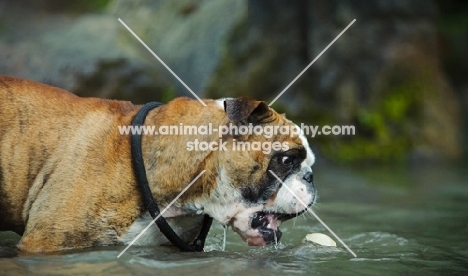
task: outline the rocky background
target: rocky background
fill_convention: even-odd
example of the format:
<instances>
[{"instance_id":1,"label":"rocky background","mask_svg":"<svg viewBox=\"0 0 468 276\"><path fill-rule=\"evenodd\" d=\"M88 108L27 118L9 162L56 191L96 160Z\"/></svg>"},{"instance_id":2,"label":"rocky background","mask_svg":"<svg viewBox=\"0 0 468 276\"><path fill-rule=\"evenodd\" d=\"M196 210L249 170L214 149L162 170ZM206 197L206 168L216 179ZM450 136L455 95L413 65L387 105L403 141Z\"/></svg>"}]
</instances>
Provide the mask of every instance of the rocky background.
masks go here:
<instances>
[{"instance_id":1,"label":"rocky background","mask_svg":"<svg viewBox=\"0 0 468 276\"><path fill-rule=\"evenodd\" d=\"M64 88L80 95L131 100L140 103L156 100L166 102L176 96L192 96L118 21L119 17L200 96L208 98L250 96L270 102L355 18L355 24L273 105L298 123L318 125L356 125L356 136L322 136L309 139L313 148L321 157L338 162L362 163L377 162L411 162L456 160L467 156L468 102L468 53L468 3L460 1L397 0L393 1L281 0L74 0L70 1L50 0L0 0L0 74L22 77Z\"/></svg>"}]
</instances>

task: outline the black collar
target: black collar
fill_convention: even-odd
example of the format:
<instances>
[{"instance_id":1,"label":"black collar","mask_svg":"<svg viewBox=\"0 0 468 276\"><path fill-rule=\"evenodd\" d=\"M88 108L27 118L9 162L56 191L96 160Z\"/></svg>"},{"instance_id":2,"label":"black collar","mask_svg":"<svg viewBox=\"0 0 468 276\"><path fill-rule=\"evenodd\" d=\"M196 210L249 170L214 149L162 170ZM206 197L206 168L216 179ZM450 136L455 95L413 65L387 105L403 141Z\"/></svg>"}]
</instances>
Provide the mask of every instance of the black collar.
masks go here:
<instances>
[{"instance_id":1,"label":"black collar","mask_svg":"<svg viewBox=\"0 0 468 276\"><path fill-rule=\"evenodd\" d=\"M137 134L131 133L131 147L132 163L137 183L140 189L144 204L153 219L154 220L160 213L158 206L153 197L149 187L142 155L141 142L141 134ZM161 231L171 243L177 247L182 251L195 252L203 251L205 240L211 226L212 220L210 216L205 214L202 227L197 237L192 244L188 244L177 235L169 225L162 215L155 222ZM143 125L148 112L164 104L156 102L151 102L144 105L137 113L132 122L132 127L138 127Z\"/></svg>"}]
</instances>

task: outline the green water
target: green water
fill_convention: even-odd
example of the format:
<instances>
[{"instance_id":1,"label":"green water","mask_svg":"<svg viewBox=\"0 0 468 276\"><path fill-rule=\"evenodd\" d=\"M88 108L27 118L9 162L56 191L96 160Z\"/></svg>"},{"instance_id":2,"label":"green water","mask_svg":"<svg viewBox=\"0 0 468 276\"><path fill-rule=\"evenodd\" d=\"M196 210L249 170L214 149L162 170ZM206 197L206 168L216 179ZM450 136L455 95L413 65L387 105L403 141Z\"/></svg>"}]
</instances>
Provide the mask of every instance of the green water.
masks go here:
<instances>
[{"instance_id":1,"label":"green water","mask_svg":"<svg viewBox=\"0 0 468 276\"><path fill-rule=\"evenodd\" d=\"M0 233L0 275L30 274L59 275L223 275L288 275L292 274L323 275L468 275L468 178L466 166L448 166L434 165L422 167L345 169L322 165L314 167L316 186L319 192L319 202L314 209L320 218L358 255L355 259L338 241L336 247L323 247L301 241L307 233L319 232L331 235L310 215L300 217L282 224L283 238L279 245L260 248L247 247L232 231L228 230L226 248L222 252L223 228L215 223L207 241L207 253L181 253L171 248L131 247L120 259L116 257L125 247L94 248L55 255L20 255L13 246L20 238L12 233Z\"/></svg>"}]
</instances>

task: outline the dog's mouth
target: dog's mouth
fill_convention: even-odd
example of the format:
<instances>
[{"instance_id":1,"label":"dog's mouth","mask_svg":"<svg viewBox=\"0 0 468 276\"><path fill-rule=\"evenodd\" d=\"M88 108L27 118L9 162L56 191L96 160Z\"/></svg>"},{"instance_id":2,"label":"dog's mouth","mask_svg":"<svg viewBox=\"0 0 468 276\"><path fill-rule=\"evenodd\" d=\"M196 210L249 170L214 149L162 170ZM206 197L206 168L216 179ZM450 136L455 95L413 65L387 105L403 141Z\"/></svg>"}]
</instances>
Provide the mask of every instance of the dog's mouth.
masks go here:
<instances>
[{"instance_id":1,"label":"dog's mouth","mask_svg":"<svg viewBox=\"0 0 468 276\"><path fill-rule=\"evenodd\" d=\"M280 240L282 236L282 232L280 231L279 226L282 222L293 218L297 216L302 214L304 211L299 212L295 214L288 214L269 212L261 211L253 213L250 224L251 228L258 231L261 235L263 239L263 244L277 244ZM252 239L248 241L249 245L262 245Z\"/></svg>"},{"instance_id":2,"label":"dog's mouth","mask_svg":"<svg viewBox=\"0 0 468 276\"><path fill-rule=\"evenodd\" d=\"M252 216L251 222L250 224L251 228L256 230L262 235L263 239L266 244L275 244L280 241L281 237L282 237L282 233L279 229L279 224L284 221L288 220L295 217L300 214L285 214L270 212L258 211L260 212L255 212Z\"/></svg>"},{"instance_id":3,"label":"dog's mouth","mask_svg":"<svg viewBox=\"0 0 468 276\"><path fill-rule=\"evenodd\" d=\"M276 244L281 240L282 234L279 228L280 224L283 222L296 217L307 211L315 202L316 193L312 183L309 183L310 189L306 184L305 188L300 185L303 183L295 178L290 183L302 202L308 202L308 206L305 208L296 200L286 192L280 196L281 200L275 201L276 197L262 205L257 205L252 207L243 205L238 206L233 216L228 216L231 220L227 223L233 230L240 235L243 240L250 246L261 246L271 244Z\"/></svg>"},{"instance_id":4,"label":"dog's mouth","mask_svg":"<svg viewBox=\"0 0 468 276\"><path fill-rule=\"evenodd\" d=\"M279 225L281 214L272 213L268 213L260 211L253 214L251 221L251 227L256 230L262 235L263 239L266 244L275 244L281 239L282 233L279 229Z\"/></svg>"}]
</instances>

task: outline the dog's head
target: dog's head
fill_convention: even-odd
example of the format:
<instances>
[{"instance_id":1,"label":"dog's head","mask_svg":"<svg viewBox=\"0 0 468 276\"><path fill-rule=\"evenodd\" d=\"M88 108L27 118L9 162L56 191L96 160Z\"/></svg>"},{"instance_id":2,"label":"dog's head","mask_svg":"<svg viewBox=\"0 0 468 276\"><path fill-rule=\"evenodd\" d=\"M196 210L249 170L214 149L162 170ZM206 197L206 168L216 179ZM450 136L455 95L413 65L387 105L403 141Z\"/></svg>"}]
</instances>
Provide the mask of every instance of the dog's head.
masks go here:
<instances>
[{"instance_id":1,"label":"dog's head","mask_svg":"<svg viewBox=\"0 0 468 276\"><path fill-rule=\"evenodd\" d=\"M313 183L313 173L311 168L315 159L306 139L301 133L299 127L272 109L264 102L246 98L217 100L217 105L225 110L225 127L228 127L228 134L223 127L222 141L227 142L224 150L218 153L219 166L216 187L203 207L205 212L224 224L230 226L250 245L263 245L273 243L281 238L281 233L278 227L280 222L294 217L300 214L313 204L316 198L316 193Z\"/></svg>"}]
</instances>

